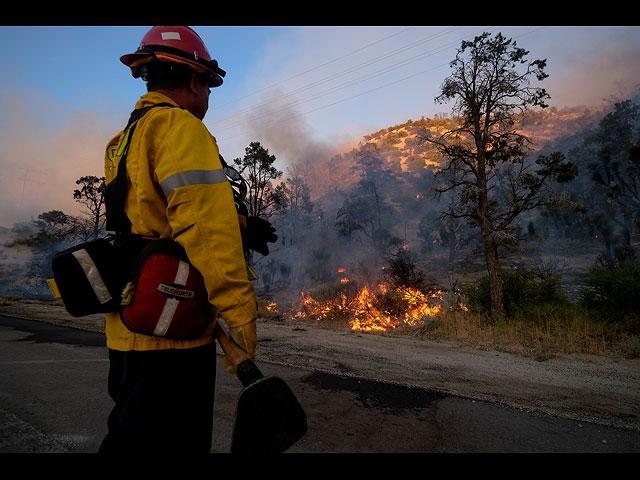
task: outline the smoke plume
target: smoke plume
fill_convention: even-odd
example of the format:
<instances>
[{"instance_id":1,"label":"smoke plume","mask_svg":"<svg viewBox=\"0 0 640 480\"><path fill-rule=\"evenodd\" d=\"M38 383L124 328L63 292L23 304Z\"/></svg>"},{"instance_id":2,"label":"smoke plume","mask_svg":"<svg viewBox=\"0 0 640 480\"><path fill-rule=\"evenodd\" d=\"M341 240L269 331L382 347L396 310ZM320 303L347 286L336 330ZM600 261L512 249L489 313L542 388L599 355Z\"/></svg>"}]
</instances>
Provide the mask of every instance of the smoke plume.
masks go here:
<instances>
[{"instance_id":1,"label":"smoke plume","mask_svg":"<svg viewBox=\"0 0 640 480\"><path fill-rule=\"evenodd\" d=\"M79 205L73 200L73 192L76 187L75 181L82 176L89 175L104 176L104 146L114 132L107 119L98 113L70 111L64 104L55 103L39 97L35 92L31 98L4 90L0 94L2 110L0 137L0 161L3 173L0 177L0 201L3 206L0 212L0 226L11 227L14 223L28 221L45 211L60 210L70 215L79 214ZM46 122L45 118L55 118L53 122Z\"/></svg>"}]
</instances>

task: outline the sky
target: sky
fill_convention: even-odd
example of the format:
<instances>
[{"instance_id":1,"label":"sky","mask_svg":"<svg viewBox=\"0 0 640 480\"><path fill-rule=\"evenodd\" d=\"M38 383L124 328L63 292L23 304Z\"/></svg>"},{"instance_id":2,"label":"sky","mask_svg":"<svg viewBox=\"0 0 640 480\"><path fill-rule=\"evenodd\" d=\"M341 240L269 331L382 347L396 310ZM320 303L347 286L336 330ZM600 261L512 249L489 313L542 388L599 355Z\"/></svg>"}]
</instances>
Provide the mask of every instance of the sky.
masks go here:
<instances>
[{"instance_id":1,"label":"sky","mask_svg":"<svg viewBox=\"0 0 640 480\"><path fill-rule=\"evenodd\" d=\"M529 58L546 58L549 77L541 84L551 96L550 105L558 108L598 104L614 95L622 99L638 88L640 76L640 26L470 26L192 26L226 74L223 85L212 90L205 125L216 138L226 161L241 157L251 142L257 141L278 159L278 167L285 172L298 163L341 153L355 147L364 135L404 122L451 112L451 105L434 102L462 40L470 40L484 31L503 34L530 52ZM103 176L104 146L124 125L138 98L146 93L144 82L134 78L118 58L134 51L150 26L0 26L0 219L0 227L28 221L51 209L78 215L80 206L72 199L77 179L85 175Z\"/></svg>"}]
</instances>

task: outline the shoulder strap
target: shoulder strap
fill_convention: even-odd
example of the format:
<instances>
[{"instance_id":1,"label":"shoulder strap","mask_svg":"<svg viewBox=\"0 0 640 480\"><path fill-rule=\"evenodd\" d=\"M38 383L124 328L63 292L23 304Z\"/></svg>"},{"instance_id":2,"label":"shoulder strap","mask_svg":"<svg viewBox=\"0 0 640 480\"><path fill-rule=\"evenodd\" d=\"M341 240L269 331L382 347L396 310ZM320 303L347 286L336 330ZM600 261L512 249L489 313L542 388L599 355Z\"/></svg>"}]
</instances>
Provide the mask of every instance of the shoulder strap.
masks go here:
<instances>
[{"instance_id":1,"label":"shoulder strap","mask_svg":"<svg viewBox=\"0 0 640 480\"><path fill-rule=\"evenodd\" d=\"M126 165L126 161L129 148L134 131L138 121L151 109L157 107L177 107L169 103L159 103L147 107L134 110L131 114L128 123L124 130L124 141L126 142L120 162L118 163L116 176L105 188L106 230L114 232L117 234L129 234L131 230L131 223L125 213L125 207L127 188Z\"/></svg>"}]
</instances>

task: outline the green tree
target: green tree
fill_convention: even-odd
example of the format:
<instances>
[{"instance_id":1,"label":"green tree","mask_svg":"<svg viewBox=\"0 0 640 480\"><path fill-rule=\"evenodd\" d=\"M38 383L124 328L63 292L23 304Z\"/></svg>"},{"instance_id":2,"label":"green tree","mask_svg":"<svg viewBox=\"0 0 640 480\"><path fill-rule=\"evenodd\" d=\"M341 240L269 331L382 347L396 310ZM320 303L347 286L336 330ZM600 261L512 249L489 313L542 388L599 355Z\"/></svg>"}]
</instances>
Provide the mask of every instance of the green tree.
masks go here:
<instances>
[{"instance_id":1,"label":"green tree","mask_svg":"<svg viewBox=\"0 0 640 480\"><path fill-rule=\"evenodd\" d=\"M100 231L104 228L106 220L105 201L104 192L105 194L105 177L84 176L76 180L76 184L80 185L80 189L74 189L73 196L77 202L86 207L85 215L88 215L91 221L92 228L91 232L92 236L97 237Z\"/></svg>"},{"instance_id":2,"label":"green tree","mask_svg":"<svg viewBox=\"0 0 640 480\"><path fill-rule=\"evenodd\" d=\"M30 236L26 241L33 246L46 246L58 243L64 241L70 237L74 238L77 233L77 223L75 218L70 216L59 210L52 210L38 214L38 219L31 221L38 230L35 234Z\"/></svg>"},{"instance_id":3,"label":"green tree","mask_svg":"<svg viewBox=\"0 0 640 480\"><path fill-rule=\"evenodd\" d=\"M480 229L491 292L491 308L493 313L505 314L504 286L498 251L500 246L514 239L511 229L514 221L523 212L543 204L549 200L551 193L546 187L549 180L570 181L577 173L577 166L564 162L564 156L557 152L547 156L540 156L534 165L527 159L531 149L530 140L515 129L516 115L534 107L547 108L545 101L549 97L545 89L531 85L532 78L541 81L547 77L545 60L527 60L528 52L500 34L492 38L487 32L470 41L463 41L451 65L452 73L444 82L436 101L443 103L453 100L453 112L460 117L460 125L438 137L428 133L423 137L424 141L432 142L445 157L446 163L441 173L445 181L436 187L439 193L457 190L457 208L446 214L458 218L465 218Z\"/></svg>"},{"instance_id":4,"label":"green tree","mask_svg":"<svg viewBox=\"0 0 640 480\"><path fill-rule=\"evenodd\" d=\"M282 244L291 246L296 243L304 234L299 233L301 229L309 228L312 222L313 203L311 201L309 187L300 176L294 176L279 184L276 189L279 200L274 207L274 213L277 214L279 222L278 227L279 234L282 239Z\"/></svg>"},{"instance_id":5,"label":"green tree","mask_svg":"<svg viewBox=\"0 0 640 480\"><path fill-rule=\"evenodd\" d=\"M239 171L248 183L247 206L250 216L270 216L272 213L272 208L277 205L281 198L279 193L272 184L272 180L276 180L282 176L283 172L279 171L274 165L276 157L270 154L268 150L261 146L259 142L251 142L249 146L245 148L245 154L243 158L237 158L233 161L238 167Z\"/></svg>"},{"instance_id":6,"label":"green tree","mask_svg":"<svg viewBox=\"0 0 640 480\"><path fill-rule=\"evenodd\" d=\"M359 180L337 211L335 224L339 233L351 240L354 233L359 232L368 238L373 246L383 252L397 245L399 240L390 233L394 219L392 213L395 211L390 199L392 193L399 183L397 179L385 165L381 155L375 144L367 144L353 153L354 163L351 171L358 176Z\"/></svg>"},{"instance_id":7,"label":"green tree","mask_svg":"<svg viewBox=\"0 0 640 480\"><path fill-rule=\"evenodd\" d=\"M51 277L51 261L56 252L68 247L73 242L83 238L84 232L84 220L71 216L59 210L51 210L38 215L37 220L32 220L32 224L38 229L36 233L28 235L21 241L30 246L32 250L32 256L27 265L22 279L17 280L16 288L26 288L25 295L31 295L42 290L46 279ZM23 283L22 287L18 287L19 283Z\"/></svg>"},{"instance_id":8,"label":"green tree","mask_svg":"<svg viewBox=\"0 0 640 480\"><path fill-rule=\"evenodd\" d=\"M364 198L360 197L352 198L350 197L345 199L342 205L337 211L335 224L339 233L351 241L355 232L362 232L371 237L372 225L375 217L369 204Z\"/></svg>"},{"instance_id":9,"label":"green tree","mask_svg":"<svg viewBox=\"0 0 640 480\"><path fill-rule=\"evenodd\" d=\"M640 132L637 128L637 121L640 116L640 107L628 100L614 104L614 110L602 118L595 132L586 139L585 143L595 148L592 161L587 165L592 175L592 179L600 188L606 199L607 203L617 206L619 215L614 216L613 220L618 222L622 230L625 245L629 247L633 225L633 219L638 217L640 213Z\"/></svg>"},{"instance_id":10,"label":"green tree","mask_svg":"<svg viewBox=\"0 0 640 480\"><path fill-rule=\"evenodd\" d=\"M386 167L379 151L375 144L367 144L354 153L355 164L351 170L360 177L356 194L364 199L368 203L372 213L374 232L371 234L374 235L376 230L382 229L383 217L389 214L391 210L388 200L390 191L393 191L393 186L397 184L396 180L390 169Z\"/></svg>"}]
</instances>

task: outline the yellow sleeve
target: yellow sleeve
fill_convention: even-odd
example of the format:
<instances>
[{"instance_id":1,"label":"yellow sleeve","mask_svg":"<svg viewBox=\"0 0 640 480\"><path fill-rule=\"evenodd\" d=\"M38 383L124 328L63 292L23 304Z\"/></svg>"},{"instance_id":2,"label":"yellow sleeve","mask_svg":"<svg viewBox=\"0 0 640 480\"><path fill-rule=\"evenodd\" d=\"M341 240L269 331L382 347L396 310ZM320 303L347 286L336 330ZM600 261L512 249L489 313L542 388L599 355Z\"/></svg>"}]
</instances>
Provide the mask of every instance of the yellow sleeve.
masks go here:
<instances>
[{"instance_id":1,"label":"yellow sleeve","mask_svg":"<svg viewBox=\"0 0 640 480\"><path fill-rule=\"evenodd\" d=\"M240 326L257 318L256 301L252 284L248 279L238 219L231 188L222 169L217 144L202 122L190 114L182 114L177 118L158 147L154 169L157 180L167 200L166 212L173 238L184 248L190 261L203 274L210 301L230 327Z\"/></svg>"}]
</instances>

